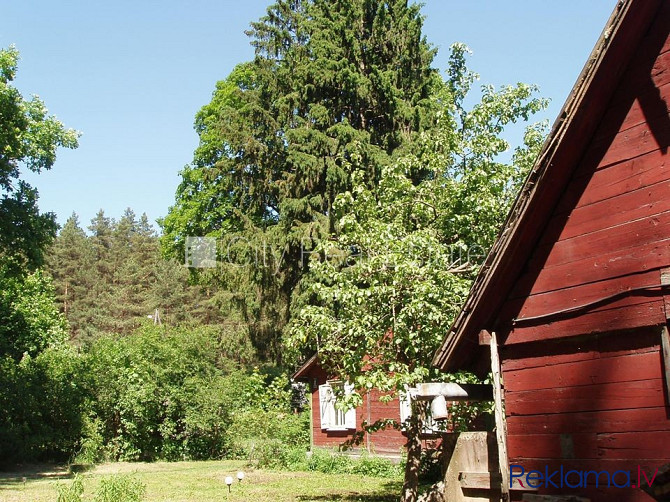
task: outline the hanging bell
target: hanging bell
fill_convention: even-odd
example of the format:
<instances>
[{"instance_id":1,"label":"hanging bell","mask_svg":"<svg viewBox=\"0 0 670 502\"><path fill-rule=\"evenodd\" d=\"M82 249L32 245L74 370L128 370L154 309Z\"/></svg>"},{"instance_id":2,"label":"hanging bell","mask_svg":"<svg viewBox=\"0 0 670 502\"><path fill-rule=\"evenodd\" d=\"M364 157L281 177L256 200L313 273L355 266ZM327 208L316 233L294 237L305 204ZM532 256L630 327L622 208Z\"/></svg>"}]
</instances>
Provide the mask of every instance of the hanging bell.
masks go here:
<instances>
[{"instance_id":1,"label":"hanging bell","mask_svg":"<svg viewBox=\"0 0 670 502\"><path fill-rule=\"evenodd\" d=\"M448 415L447 404L445 397L443 395L439 395L432 399L431 406L431 415L434 421L444 420L448 419L449 413Z\"/></svg>"}]
</instances>

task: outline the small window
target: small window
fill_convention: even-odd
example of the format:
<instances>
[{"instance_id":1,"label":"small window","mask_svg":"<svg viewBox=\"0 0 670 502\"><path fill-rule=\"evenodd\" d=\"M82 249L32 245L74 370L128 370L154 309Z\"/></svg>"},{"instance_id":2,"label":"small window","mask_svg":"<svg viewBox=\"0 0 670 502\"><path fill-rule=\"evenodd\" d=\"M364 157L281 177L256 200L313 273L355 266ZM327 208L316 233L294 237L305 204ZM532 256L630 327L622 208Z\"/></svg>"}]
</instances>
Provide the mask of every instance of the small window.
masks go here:
<instances>
[{"instance_id":1,"label":"small window","mask_svg":"<svg viewBox=\"0 0 670 502\"><path fill-rule=\"evenodd\" d=\"M330 382L319 386L319 393L320 415L321 429L326 430L347 430L356 428L356 412L355 408L344 411L336 406L336 387L344 387L345 394L353 393L353 386L348 384L343 384L340 382Z\"/></svg>"}]
</instances>

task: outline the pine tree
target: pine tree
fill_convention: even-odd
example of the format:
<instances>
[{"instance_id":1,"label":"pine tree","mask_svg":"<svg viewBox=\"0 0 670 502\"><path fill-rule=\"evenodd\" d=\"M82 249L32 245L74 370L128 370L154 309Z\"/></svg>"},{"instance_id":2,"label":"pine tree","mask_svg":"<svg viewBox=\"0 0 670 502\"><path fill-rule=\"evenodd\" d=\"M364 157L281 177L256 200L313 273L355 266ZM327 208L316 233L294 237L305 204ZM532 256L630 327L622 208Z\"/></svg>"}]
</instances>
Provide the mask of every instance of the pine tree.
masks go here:
<instances>
[{"instance_id":1,"label":"pine tree","mask_svg":"<svg viewBox=\"0 0 670 502\"><path fill-rule=\"evenodd\" d=\"M90 314L92 303L91 295L97 278L93 249L90 241L80 226L77 214L73 213L62 228L57 238L47 254L47 269L53 277L57 295L57 300L61 307L61 311L69 323L71 338L78 343L90 337Z\"/></svg>"}]
</instances>

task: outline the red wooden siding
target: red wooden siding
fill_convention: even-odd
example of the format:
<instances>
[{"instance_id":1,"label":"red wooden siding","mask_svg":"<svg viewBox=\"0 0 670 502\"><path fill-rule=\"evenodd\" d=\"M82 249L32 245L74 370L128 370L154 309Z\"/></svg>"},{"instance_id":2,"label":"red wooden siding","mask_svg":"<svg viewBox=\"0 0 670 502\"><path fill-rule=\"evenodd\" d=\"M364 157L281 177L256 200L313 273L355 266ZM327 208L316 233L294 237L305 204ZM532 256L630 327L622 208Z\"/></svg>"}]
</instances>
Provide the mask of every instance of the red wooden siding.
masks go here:
<instances>
[{"instance_id":1,"label":"red wooden siding","mask_svg":"<svg viewBox=\"0 0 670 502\"><path fill-rule=\"evenodd\" d=\"M604 117L541 234L531 256L497 316L495 328L504 340L501 356L505 386L508 437L507 444L510 462L531 470L560 469L631 471L631 479L636 483L638 464L650 477L658 467L670 461L670 411L660 343L660 326L666 324L669 312L667 292L661 289L661 270L670 266L670 165L667 156L670 139L670 37L670 2L666 2L619 83ZM569 492L596 500L650 501L650 497L637 489L604 489L594 484ZM543 493L568 493L563 489L548 489Z\"/></svg>"},{"instance_id":2,"label":"red wooden siding","mask_svg":"<svg viewBox=\"0 0 670 502\"><path fill-rule=\"evenodd\" d=\"M669 8L662 9L629 68L620 81L607 113L546 227L532 256L501 311L499 318L506 345L665 323L666 316L663 296L658 293L661 269L670 266L670 168L667 157L667 148L670 141L670 122L667 105L670 101L670 41L667 27L670 20ZM523 319L557 313L585 305L578 315L559 315L555 318L524 322ZM656 286L656 293L628 290ZM520 319L513 327L509 319Z\"/></svg>"},{"instance_id":3,"label":"red wooden siding","mask_svg":"<svg viewBox=\"0 0 670 502\"><path fill-rule=\"evenodd\" d=\"M511 464L523 465L526 470L560 469L561 463L566 470L579 469L636 471L638 464L649 474L670 459L670 410L666 402L660 346L660 327L654 327L552 343L544 353L533 346L517 346L519 353L514 353L515 346L506 348L507 356L503 363L508 419L508 450ZM614 494L591 486L577 491L596 500L611 500ZM637 490L616 490L617 500L650 501L648 497Z\"/></svg>"},{"instance_id":4,"label":"red wooden siding","mask_svg":"<svg viewBox=\"0 0 670 502\"><path fill-rule=\"evenodd\" d=\"M319 399L318 385L326 383L327 375L316 363L307 374L311 390L313 445L317 447L336 448L346 441L354 436L354 431L329 431L321 429ZM359 426L365 419L369 424L381 419L391 419L400 420L400 405L397 398L385 404L380 399L381 395L376 389L363 396L363 404L356 411L356 422ZM388 455L400 455L406 442L406 437L399 431L391 428L365 436L365 442L359 448L368 449L373 453Z\"/></svg>"}]
</instances>

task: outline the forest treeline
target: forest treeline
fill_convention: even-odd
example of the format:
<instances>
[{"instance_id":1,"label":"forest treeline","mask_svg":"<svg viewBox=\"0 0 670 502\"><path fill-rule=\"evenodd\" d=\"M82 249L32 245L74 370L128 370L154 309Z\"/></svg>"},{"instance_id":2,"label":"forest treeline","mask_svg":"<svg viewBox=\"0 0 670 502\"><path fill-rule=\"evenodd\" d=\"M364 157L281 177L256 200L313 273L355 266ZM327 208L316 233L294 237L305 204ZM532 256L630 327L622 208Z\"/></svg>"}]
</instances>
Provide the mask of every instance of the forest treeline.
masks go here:
<instances>
[{"instance_id":1,"label":"forest treeline","mask_svg":"<svg viewBox=\"0 0 670 502\"><path fill-rule=\"evenodd\" d=\"M46 270L53 279L59 308L67 320L71 340L80 346L105 333L128 335L148 319L171 325L222 325L225 320L227 330L242 329L220 311L213 289L190 283L189 269L176 259L164 259L161 254L158 234L145 215L138 217L128 208L119 219L107 217L101 209L86 229L81 226L77 215L73 214L66 222L46 254Z\"/></svg>"}]
</instances>

